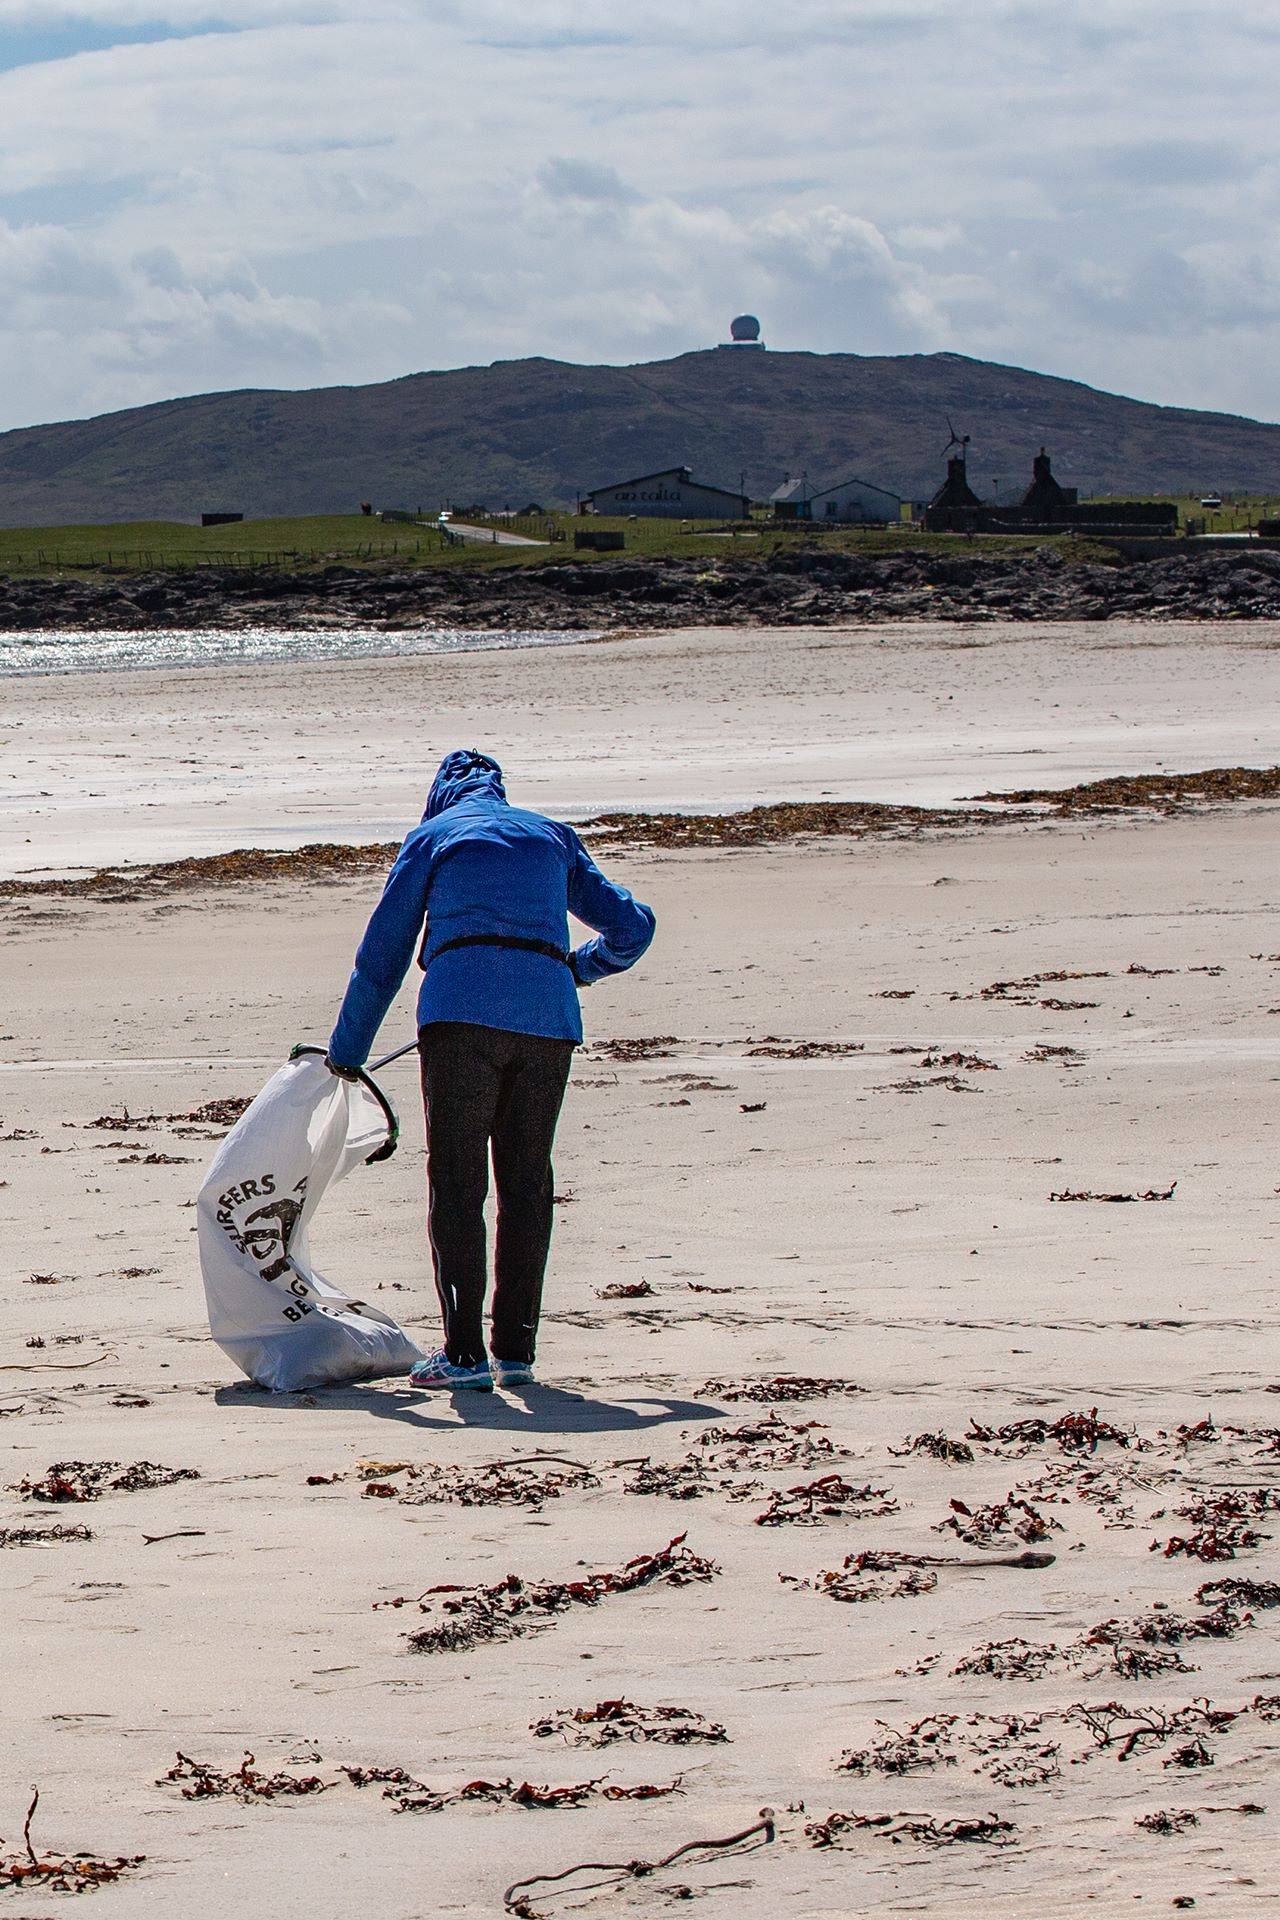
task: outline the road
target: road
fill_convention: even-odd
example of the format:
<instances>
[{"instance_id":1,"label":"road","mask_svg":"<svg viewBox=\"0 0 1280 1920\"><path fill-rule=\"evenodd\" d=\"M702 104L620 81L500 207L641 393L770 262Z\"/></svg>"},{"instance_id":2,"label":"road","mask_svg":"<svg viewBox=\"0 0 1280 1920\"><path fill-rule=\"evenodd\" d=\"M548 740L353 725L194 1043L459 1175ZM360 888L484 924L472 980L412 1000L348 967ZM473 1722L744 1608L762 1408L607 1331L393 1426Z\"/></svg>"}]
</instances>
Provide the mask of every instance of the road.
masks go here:
<instances>
[{"instance_id":1,"label":"road","mask_svg":"<svg viewBox=\"0 0 1280 1920\"><path fill-rule=\"evenodd\" d=\"M444 530L470 542L519 547L546 547L549 542L493 528L452 521L444 524Z\"/></svg>"}]
</instances>

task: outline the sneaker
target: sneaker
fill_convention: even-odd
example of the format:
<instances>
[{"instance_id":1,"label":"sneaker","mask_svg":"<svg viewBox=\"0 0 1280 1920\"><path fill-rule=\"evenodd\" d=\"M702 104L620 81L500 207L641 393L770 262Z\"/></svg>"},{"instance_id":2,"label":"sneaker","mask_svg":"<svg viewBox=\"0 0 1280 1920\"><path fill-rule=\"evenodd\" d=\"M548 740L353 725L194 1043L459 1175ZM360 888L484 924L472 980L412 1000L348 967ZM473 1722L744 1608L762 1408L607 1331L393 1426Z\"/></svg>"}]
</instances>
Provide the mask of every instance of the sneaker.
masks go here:
<instances>
[{"instance_id":1,"label":"sneaker","mask_svg":"<svg viewBox=\"0 0 1280 1920\"><path fill-rule=\"evenodd\" d=\"M476 1367L463 1367L450 1362L442 1349L430 1354L412 1368L408 1377L410 1385L419 1388L439 1388L466 1389L483 1392L492 1392L493 1377L487 1360Z\"/></svg>"},{"instance_id":2,"label":"sneaker","mask_svg":"<svg viewBox=\"0 0 1280 1920\"><path fill-rule=\"evenodd\" d=\"M495 1356L493 1360L493 1373L497 1386L506 1387L530 1384L534 1382L533 1363L503 1360Z\"/></svg>"}]
</instances>

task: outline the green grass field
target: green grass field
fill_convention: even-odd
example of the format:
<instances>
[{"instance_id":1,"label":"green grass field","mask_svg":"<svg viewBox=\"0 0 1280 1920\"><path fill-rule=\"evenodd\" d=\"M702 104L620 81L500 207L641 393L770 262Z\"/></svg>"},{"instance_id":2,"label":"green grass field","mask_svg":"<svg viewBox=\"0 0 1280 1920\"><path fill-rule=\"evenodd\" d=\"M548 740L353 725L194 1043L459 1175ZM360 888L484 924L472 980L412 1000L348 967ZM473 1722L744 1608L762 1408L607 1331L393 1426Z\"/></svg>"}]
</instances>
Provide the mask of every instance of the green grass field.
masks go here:
<instances>
[{"instance_id":1,"label":"green grass field","mask_svg":"<svg viewBox=\"0 0 1280 1920\"><path fill-rule=\"evenodd\" d=\"M1178 508L1180 530L1212 534L1250 531L1261 518L1280 518L1280 497L1237 495L1221 495L1222 505L1220 509L1207 509L1201 506L1199 496L1155 496L1174 505ZM1125 496L1114 495L1098 497L1105 500L1119 500Z\"/></svg>"},{"instance_id":2,"label":"green grass field","mask_svg":"<svg viewBox=\"0 0 1280 1920\"><path fill-rule=\"evenodd\" d=\"M1221 509L1203 509L1197 498L1177 499L1180 522L1184 528L1194 525L1209 534L1252 530L1259 519L1280 519L1280 498L1224 495Z\"/></svg>"},{"instance_id":3,"label":"green grass field","mask_svg":"<svg viewBox=\"0 0 1280 1920\"><path fill-rule=\"evenodd\" d=\"M435 530L383 522L357 515L257 520L206 528L168 521L0 530L0 570L11 572L118 567L127 569L206 564L254 564L320 566L335 560L439 557L445 542Z\"/></svg>"},{"instance_id":4,"label":"green grass field","mask_svg":"<svg viewBox=\"0 0 1280 1920\"><path fill-rule=\"evenodd\" d=\"M171 521L0 530L0 574L79 575L98 572L129 573L206 565L315 570L334 563L372 566L492 568L552 563L615 561L621 556L574 549L574 529L621 530L626 542L624 554L646 557L749 558L802 546L872 555L905 551L953 551L961 544L955 536L926 534L912 528L779 530L763 520L738 528L655 519L582 518L565 513L540 516L537 521L489 522L531 535L553 534L548 544L528 547L451 543L433 526L406 525L358 515L250 520L207 529ZM1050 546L1083 558L1095 550L1066 536L1046 539L1002 537L964 542L965 550L1010 554L1029 547Z\"/></svg>"}]
</instances>

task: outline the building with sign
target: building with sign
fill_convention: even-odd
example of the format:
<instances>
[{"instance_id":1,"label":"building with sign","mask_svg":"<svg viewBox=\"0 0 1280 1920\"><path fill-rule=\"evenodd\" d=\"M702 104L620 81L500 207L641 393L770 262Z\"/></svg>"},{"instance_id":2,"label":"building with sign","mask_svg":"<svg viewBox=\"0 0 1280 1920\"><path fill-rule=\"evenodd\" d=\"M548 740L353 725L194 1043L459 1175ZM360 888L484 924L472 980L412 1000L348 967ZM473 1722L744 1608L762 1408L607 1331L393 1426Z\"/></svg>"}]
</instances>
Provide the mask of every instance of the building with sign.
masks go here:
<instances>
[{"instance_id":1,"label":"building with sign","mask_svg":"<svg viewBox=\"0 0 1280 1920\"><path fill-rule=\"evenodd\" d=\"M750 499L744 494L693 479L690 468L681 466L610 484L584 494L581 503L582 510L606 516L742 520L748 518Z\"/></svg>"}]
</instances>

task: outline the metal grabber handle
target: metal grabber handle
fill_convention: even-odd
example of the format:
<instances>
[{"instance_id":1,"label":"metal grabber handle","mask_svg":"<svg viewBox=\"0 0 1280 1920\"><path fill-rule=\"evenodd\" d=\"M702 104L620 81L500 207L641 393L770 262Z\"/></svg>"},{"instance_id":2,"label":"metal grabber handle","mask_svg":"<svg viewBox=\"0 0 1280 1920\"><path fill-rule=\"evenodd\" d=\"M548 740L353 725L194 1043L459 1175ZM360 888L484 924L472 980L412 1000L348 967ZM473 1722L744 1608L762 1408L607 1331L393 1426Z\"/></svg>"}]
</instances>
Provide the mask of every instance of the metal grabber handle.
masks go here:
<instances>
[{"instance_id":1,"label":"metal grabber handle","mask_svg":"<svg viewBox=\"0 0 1280 1920\"><path fill-rule=\"evenodd\" d=\"M417 1039L371 1063L366 1071L375 1072L407 1054L417 1050L418 1043Z\"/></svg>"}]
</instances>

